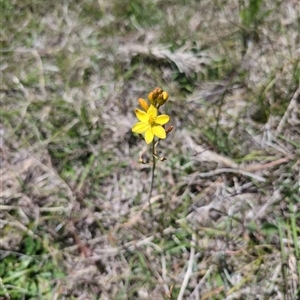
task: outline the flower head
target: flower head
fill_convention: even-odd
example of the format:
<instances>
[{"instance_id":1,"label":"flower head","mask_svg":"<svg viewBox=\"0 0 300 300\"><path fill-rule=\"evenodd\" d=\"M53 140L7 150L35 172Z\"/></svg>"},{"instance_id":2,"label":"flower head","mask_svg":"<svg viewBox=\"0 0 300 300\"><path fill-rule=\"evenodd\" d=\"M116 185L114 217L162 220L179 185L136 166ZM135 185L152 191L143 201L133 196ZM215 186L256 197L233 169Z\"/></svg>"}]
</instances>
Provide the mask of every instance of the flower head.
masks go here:
<instances>
[{"instance_id":1,"label":"flower head","mask_svg":"<svg viewBox=\"0 0 300 300\"><path fill-rule=\"evenodd\" d=\"M148 94L148 98L151 104L157 108L160 108L160 106L164 105L167 100L168 100L169 96L169 94L165 91L158 87L155 88L155 89Z\"/></svg>"},{"instance_id":2,"label":"flower head","mask_svg":"<svg viewBox=\"0 0 300 300\"><path fill-rule=\"evenodd\" d=\"M152 105L150 105L149 110L148 108L147 112L137 109L135 111L136 115L140 122L137 123L133 126L132 131L136 133L145 133L145 140L147 144L151 143L153 141L154 137L155 136L156 136L161 139L165 139L166 137L166 132L164 128L161 126L169 122L170 117L167 115L161 115L157 116L158 112L156 107Z\"/></svg>"}]
</instances>

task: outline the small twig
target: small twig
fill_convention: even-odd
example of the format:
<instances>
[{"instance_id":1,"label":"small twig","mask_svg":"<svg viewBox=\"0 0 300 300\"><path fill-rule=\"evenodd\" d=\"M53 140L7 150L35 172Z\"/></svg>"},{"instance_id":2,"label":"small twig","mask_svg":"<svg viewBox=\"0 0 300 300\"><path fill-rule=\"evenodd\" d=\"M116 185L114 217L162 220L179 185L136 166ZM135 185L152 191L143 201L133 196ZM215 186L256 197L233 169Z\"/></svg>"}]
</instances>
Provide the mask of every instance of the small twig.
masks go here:
<instances>
[{"instance_id":1,"label":"small twig","mask_svg":"<svg viewBox=\"0 0 300 300\"><path fill-rule=\"evenodd\" d=\"M265 178L255 174L239 169L221 168L215 170L203 173L201 173L197 174L201 177L209 177L217 175L224 173L232 173L241 174L248 177L252 178L258 181L265 182L266 182L266 180Z\"/></svg>"},{"instance_id":2,"label":"small twig","mask_svg":"<svg viewBox=\"0 0 300 300\"><path fill-rule=\"evenodd\" d=\"M194 233L192 236L191 246L190 257L187 270L181 287L177 300L182 300L187 286L190 278L192 274L192 269L194 260L195 252L195 244L196 236Z\"/></svg>"},{"instance_id":3,"label":"small twig","mask_svg":"<svg viewBox=\"0 0 300 300\"><path fill-rule=\"evenodd\" d=\"M289 158L282 158L275 161L272 161L268 163L262 164L252 164L245 167L244 170L248 172L252 172L265 169L271 168L284 163L288 162L291 159Z\"/></svg>"}]
</instances>

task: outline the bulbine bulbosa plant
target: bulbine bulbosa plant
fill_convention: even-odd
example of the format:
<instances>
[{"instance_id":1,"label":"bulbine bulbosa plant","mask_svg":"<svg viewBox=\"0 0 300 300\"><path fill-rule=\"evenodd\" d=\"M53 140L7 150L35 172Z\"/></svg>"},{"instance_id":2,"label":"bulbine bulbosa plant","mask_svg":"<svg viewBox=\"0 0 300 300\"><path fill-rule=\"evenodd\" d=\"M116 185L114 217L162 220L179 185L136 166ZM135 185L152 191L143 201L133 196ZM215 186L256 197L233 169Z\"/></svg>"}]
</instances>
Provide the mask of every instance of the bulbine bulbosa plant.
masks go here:
<instances>
[{"instance_id":1,"label":"bulbine bulbosa plant","mask_svg":"<svg viewBox=\"0 0 300 300\"><path fill-rule=\"evenodd\" d=\"M174 127L172 126L165 130L165 124L169 122L170 118L167 114L160 114L159 109L165 104L169 97L169 94L165 91L158 87L157 87L148 94L148 98L149 102L142 98L138 99L139 104L143 110L136 108L135 113L139 121L132 128L133 133L143 134L145 142L148 144L152 144L151 150L152 162L153 162L152 169L151 183L150 187L148 200L151 214L152 216L152 211L150 199L152 194L155 172L156 164L156 160L165 160L165 157L159 158L156 154L156 149L158 144L161 139L165 139ZM142 156L139 162L143 162Z\"/></svg>"}]
</instances>

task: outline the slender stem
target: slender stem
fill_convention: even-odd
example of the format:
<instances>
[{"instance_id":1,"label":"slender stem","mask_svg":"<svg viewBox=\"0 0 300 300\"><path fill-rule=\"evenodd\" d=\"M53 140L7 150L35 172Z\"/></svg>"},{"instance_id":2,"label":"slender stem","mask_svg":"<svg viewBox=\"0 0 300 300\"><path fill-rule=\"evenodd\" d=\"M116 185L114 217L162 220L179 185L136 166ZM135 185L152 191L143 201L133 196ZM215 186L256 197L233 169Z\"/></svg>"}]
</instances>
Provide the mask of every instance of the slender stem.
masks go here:
<instances>
[{"instance_id":1,"label":"slender stem","mask_svg":"<svg viewBox=\"0 0 300 300\"><path fill-rule=\"evenodd\" d=\"M149 192L148 199L150 214L153 218L153 213L151 203L151 199L154 183L154 177L156 165L155 148L155 139L153 139L152 146L152 158L153 162L152 169L151 181L150 188Z\"/></svg>"}]
</instances>

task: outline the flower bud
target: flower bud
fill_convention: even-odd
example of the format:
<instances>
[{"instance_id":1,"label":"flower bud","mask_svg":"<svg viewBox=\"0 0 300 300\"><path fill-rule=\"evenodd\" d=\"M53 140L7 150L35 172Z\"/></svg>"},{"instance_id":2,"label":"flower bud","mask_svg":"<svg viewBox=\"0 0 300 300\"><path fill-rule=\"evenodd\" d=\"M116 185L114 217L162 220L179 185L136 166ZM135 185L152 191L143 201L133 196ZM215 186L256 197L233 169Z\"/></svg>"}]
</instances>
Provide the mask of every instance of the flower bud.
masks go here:
<instances>
[{"instance_id":1,"label":"flower bud","mask_svg":"<svg viewBox=\"0 0 300 300\"><path fill-rule=\"evenodd\" d=\"M154 105L154 97L155 99L153 92L151 92L148 94L148 98L151 104Z\"/></svg>"},{"instance_id":2,"label":"flower bud","mask_svg":"<svg viewBox=\"0 0 300 300\"><path fill-rule=\"evenodd\" d=\"M166 92L162 92L164 93L159 94L157 100L158 105L160 106L164 105L168 98L168 93Z\"/></svg>"},{"instance_id":3,"label":"flower bud","mask_svg":"<svg viewBox=\"0 0 300 300\"><path fill-rule=\"evenodd\" d=\"M163 98L166 102L168 100L169 96L169 94L165 91L163 92L162 93Z\"/></svg>"},{"instance_id":4,"label":"flower bud","mask_svg":"<svg viewBox=\"0 0 300 300\"><path fill-rule=\"evenodd\" d=\"M149 108L149 106L147 102L146 103L145 99L141 98L138 99L139 104L142 108L143 110L147 112Z\"/></svg>"},{"instance_id":5,"label":"flower bud","mask_svg":"<svg viewBox=\"0 0 300 300\"><path fill-rule=\"evenodd\" d=\"M170 126L166 131L166 134L168 134L173 130L174 126Z\"/></svg>"},{"instance_id":6,"label":"flower bud","mask_svg":"<svg viewBox=\"0 0 300 300\"><path fill-rule=\"evenodd\" d=\"M158 94L161 94L163 91L161 88L157 87L155 89Z\"/></svg>"},{"instance_id":7,"label":"flower bud","mask_svg":"<svg viewBox=\"0 0 300 300\"><path fill-rule=\"evenodd\" d=\"M157 97L158 97L159 93L159 88L155 88L152 92L152 94L155 101Z\"/></svg>"},{"instance_id":8,"label":"flower bud","mask_svg":"<svg viewBox=\"0 0 300 300\"><path fill-rule=\"evenodd\" d=\"M157 98L159 101L163 101L163 95L162 94L158 94Z\"/></svg>"}]
</instances>

